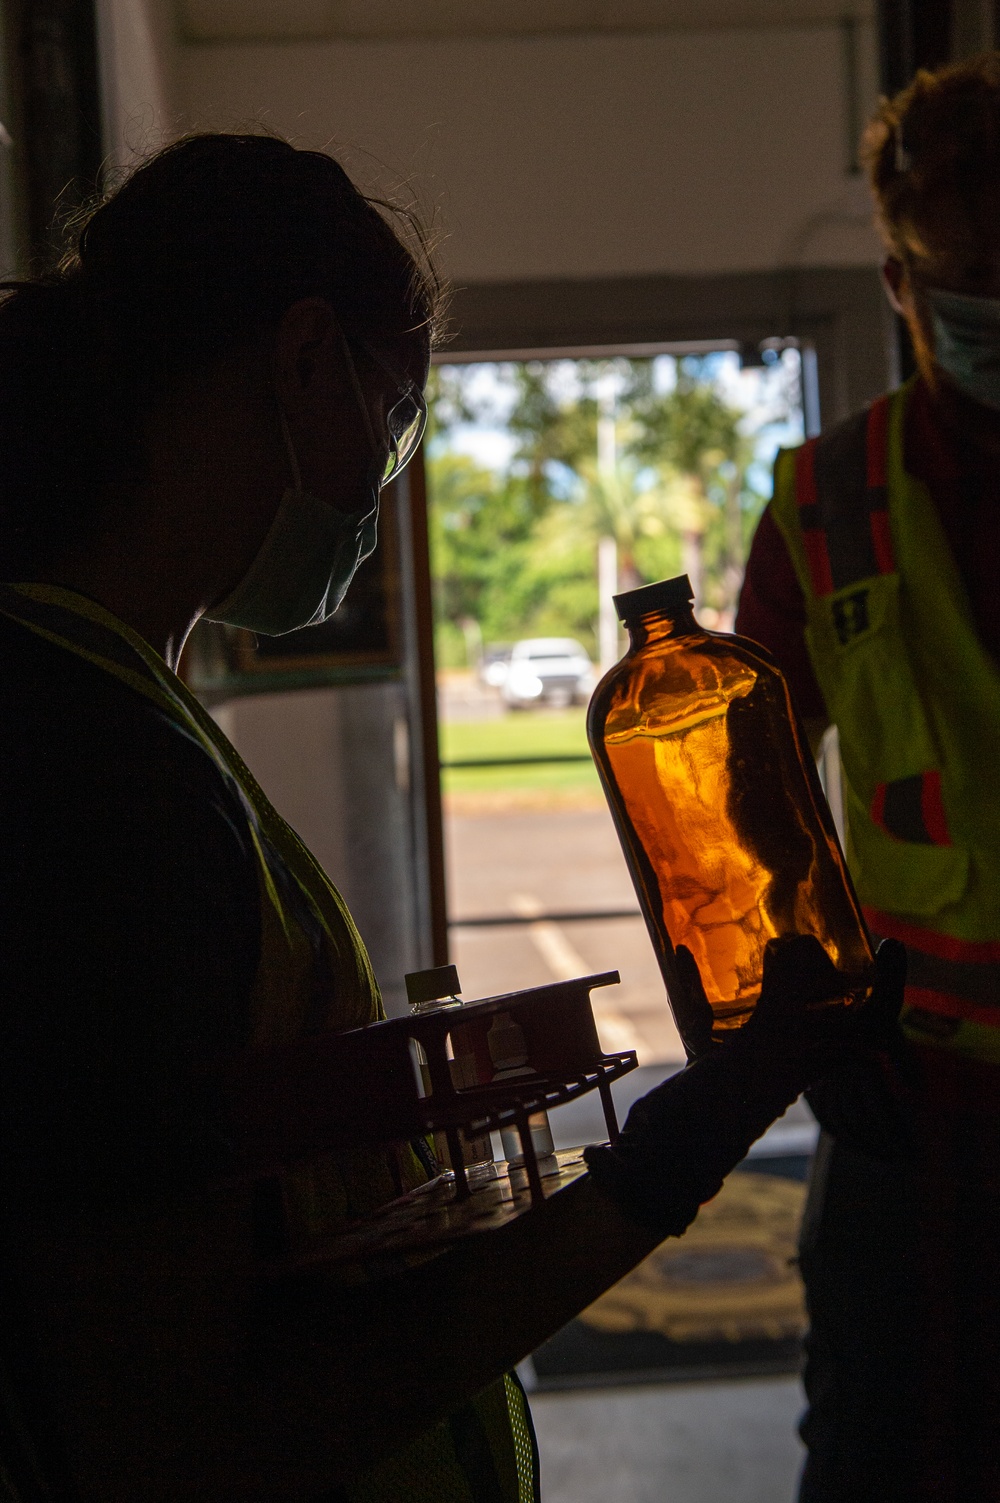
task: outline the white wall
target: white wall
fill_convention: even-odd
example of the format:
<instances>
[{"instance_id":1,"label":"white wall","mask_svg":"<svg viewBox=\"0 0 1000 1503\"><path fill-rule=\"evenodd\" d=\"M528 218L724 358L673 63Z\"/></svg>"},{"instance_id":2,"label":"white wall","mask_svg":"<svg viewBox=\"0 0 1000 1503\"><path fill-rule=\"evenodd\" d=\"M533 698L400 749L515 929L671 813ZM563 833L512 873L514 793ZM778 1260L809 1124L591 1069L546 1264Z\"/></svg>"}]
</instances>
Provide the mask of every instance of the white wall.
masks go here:
<instances>
[{"instance_id":1,"label":"white wall","mask_svg":"<svg viewBox=\"0 0 1000 1503\"><path fill-rule=\"evenodd\" d=\"M634 35L267 43L184 43L178 53L178 99L187 124L228 129L260 121L304 145L331 145L363 181L389 184L407 178L446 234L441 254L452 276L468 281L738 271L793 264L852 265L872 263L878 255L862 185L848 177L842 30L836 24L799 27ZM872 28L861 26L862 94L866 106L874 96Z\"/></svg>"},{"instance_id":2,"label":"white wall","mask_svg":"<svg viewBox=\"0 0 1000 1503\"><path fill-rule=\"evenodd\" d=\"M413 848L413 818L409 786L396 754L394 726L410 714L405 685L392 683L256 695L230 701L212 711L224 732L238 748L271 801L302 838L341 892L369 950L390 1016L407 1012L403 974L431 963L420 932L419 863Z\"/></svg>"}]
</instances>

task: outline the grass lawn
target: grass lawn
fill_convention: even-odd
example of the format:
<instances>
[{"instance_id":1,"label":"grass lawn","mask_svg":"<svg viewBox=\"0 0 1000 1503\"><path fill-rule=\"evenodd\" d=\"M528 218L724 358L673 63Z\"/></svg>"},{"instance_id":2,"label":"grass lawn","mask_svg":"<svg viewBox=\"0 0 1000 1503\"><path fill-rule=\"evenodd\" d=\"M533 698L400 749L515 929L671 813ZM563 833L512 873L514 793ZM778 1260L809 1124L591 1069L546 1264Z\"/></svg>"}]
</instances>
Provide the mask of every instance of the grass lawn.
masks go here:
<instances>
[{"instance_id":1,"label":"grass lawn","mask_svg":"<svg viewBox=\"0 0 1000 1503\"><path fill-rule=\"evenodd\" d=\"M440 732L442 761L495 759L589 754L585 730L585 709L581 707L564 710L513 712L491 720L442 722ZM574 801L603 801L595 768L588 762L475 769L443 769L442 785L445 795L462 803L478 799L535 803Z\"/></svg>"}]
</instances>

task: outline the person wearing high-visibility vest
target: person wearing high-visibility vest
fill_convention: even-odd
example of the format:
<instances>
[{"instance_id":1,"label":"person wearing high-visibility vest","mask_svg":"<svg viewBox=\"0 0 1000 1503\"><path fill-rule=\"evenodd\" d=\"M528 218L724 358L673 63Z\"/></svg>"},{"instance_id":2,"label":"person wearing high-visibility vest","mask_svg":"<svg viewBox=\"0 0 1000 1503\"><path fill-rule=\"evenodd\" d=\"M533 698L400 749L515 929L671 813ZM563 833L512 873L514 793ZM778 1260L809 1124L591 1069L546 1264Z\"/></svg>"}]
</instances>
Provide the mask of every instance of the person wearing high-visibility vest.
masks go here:
<instances>
[{"instance_id":1,"label":"person wearing high-visibility vest","mask_svg":"<svg viewBox=\"0 0 1000 1503\"><path fill-rule=\"evenodd\" d=\"M586 1149L590 1172L506 1233L351 1286L323 1256L342 1225L426 1179L419 1151L377 1149L259 1157L260 1177L242 1173L238 1121L222 1083L277 1059L284 1090L313 1077L317 1036L379 1019L381 998L364 945L339 894L175 670L188 631L201 616L276 635L328 619L375 542L380 489L419 442L439 289L427 259L405 245L391 211L366 199L332 158L265 136L190 136L151 158L89 215L58 272L6 288L0 314L0 1499L19 1503L530 1503L539 1488L529 1413L511 1367L671 1234L679 1235L759 1133L823 1071L889 1037L901 1000L901 947L880 953L876 1007L820 1025L789 1004L823 952L799 936L770 956L760 1005L736 1046L716 1049L638 1103L617 1145Z\"/></svg>"},{"instance_id":2,"label":"person wearing high-visibility vest","mask_svg":"<svg viewBox=\"0 0 1000 1503\"><path fill-rule=\"evenodd\" d=\"M850 867L872 933L904 941L909 959L903 1026L908 1048L889 1079L824 1084L813 1097L828 1132L817 1157L801 1254L811 1317L802 1433L809 1451L801 1487L802 1503L830 1500L1000 1499L1000 903L1000 598L996 576L1000 535L1000 53L915 78L895 99L883 101L864 138L864 152L887 252L884 275L889 296L911 334L918 372L898 390L776 462L774 494L752 544L736 629L773 650L816 737L830 724L838 727Z\"/></svg>"}]
</instances>

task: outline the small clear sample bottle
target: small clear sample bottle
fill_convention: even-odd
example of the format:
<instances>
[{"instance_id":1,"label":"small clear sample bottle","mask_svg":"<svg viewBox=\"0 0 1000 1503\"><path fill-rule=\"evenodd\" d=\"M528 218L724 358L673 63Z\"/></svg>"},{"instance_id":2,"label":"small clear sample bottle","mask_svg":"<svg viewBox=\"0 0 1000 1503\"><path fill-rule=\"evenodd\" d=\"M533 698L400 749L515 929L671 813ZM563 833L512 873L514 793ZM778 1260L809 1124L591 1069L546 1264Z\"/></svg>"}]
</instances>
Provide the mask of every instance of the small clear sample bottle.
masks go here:
<instances>
[{"instance_id":1,"label":"small clear sample bottle","mask_svg":"<svg viewBox=\"0 0 1000 1503\"><path fill-rule=\"evenodd\" d=\"M405 981L411 1013L415 1015L446 1009L461 1009L464 1005L458 994L461 990L457 969L454 964L406 974ZM460 1090L480 1083L475 1055L468 1040L467 1033L456 1020L456 1026L450 1031L454 1057L448 1061L453 1084ZM470 1137L463 1129L462 1134L464 1167L470 1175L475 1171L479 1176L495 1164L490 1133ZM452 1170L451 1156L444 1132L433 1136L433 1153L444 1170ZM431 1083L427 1059L422 1047L416 1043L416 1057L424 1092L430 1095Z\"/></svg>"},{"instance_id":2,"label":"small clear sample bottle","mask_svg":"<svg viewBox=\"0 0 1000 1503\"><path fill-rule=\"evenodd\" d=\"M494 1067L493 1082L535 1074L529 1064L525 1036L523 1030L510 1013L501 1012L496 1015L487 1036L487 1044ZM555 1152L547 1111L540 1111L529 1116L528 1125L535 1154L538 1159L549 1157ZM519 1130L514 1125L501 1130L501 1139L504 1156L510 1168L517 1168L525 1163Z\"/></svg>"}]
</instances>

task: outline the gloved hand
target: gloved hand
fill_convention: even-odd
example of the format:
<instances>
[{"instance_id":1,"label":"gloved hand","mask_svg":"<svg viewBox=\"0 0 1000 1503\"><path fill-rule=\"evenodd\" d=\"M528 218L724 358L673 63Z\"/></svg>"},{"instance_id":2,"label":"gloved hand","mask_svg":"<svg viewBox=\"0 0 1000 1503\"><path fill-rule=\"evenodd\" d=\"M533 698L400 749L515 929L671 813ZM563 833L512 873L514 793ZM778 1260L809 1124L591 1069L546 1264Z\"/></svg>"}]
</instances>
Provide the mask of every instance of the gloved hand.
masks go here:
<instances>
[{"instance_id":1,"label":"gloved hand","mask_svg":"<svg viewBox=\"0 0 1000 1503\"><path fill-rule=\"evenodd\" d=\"M858 1027L853 1046L838 1059L805 1091L806 1099L821 1126L838 1140L878 1160L892 1162L912 1158L918 1149L913 1103L920 1093L920 1066L900 1027L899 1017L906 974L906 951L898 941L886 940L881 943L877 958L877 983L872 998L857 1018Z\"/></svg>"},{"instance_id":2,"label":"gloved hand","mask_svg":"<svg viewBox=\"0 0 1000 1503\"><path fill-rule=\"evenodd\" d=\"M840 1008L819 1005L835 993L836 970L814 937L795 936L768 944L761 995L750 1021L722 1043L710 1039L711 1012L690 954L678 952L695 1029L688 1036L701 1039L701 1050L687 1067L633 1105L617 1145L587 1148L585 1155L592 1177L629 1215L666 1235L679 1235L696 1215L698 1207L717 1193L725 1177L772 1122L808 1087L835 1068L844 1069L887 1046L897 1032L906 970L905 948L896 941L885 941L878 952L873 995L863 1007Z\"/></svg>"},{"instance_id":3,"label":"gloved hand","mask_svg":"<svg viewBox=\"0 0 1000 1503\"><path fill-rule=\"evenodd\" d=\"M686 1041L689 1063L715 1048L752 1043L793 1049L836 1046L840 1041L852 1049L896 1047L901 1037L898 1026L906 975L906 948L896 940L883 941L878 951L872 995L861 1008L829 1007L828 1001L843 994L843 977L817 940L813 936L797 935L770 941L765 950L762 991L748 1023L723 1041L713 1035L714 1018L694 957L684 945L676 947L675 962L681 986L680 996L670 998Z\"/></svg>"}]
</instances>

